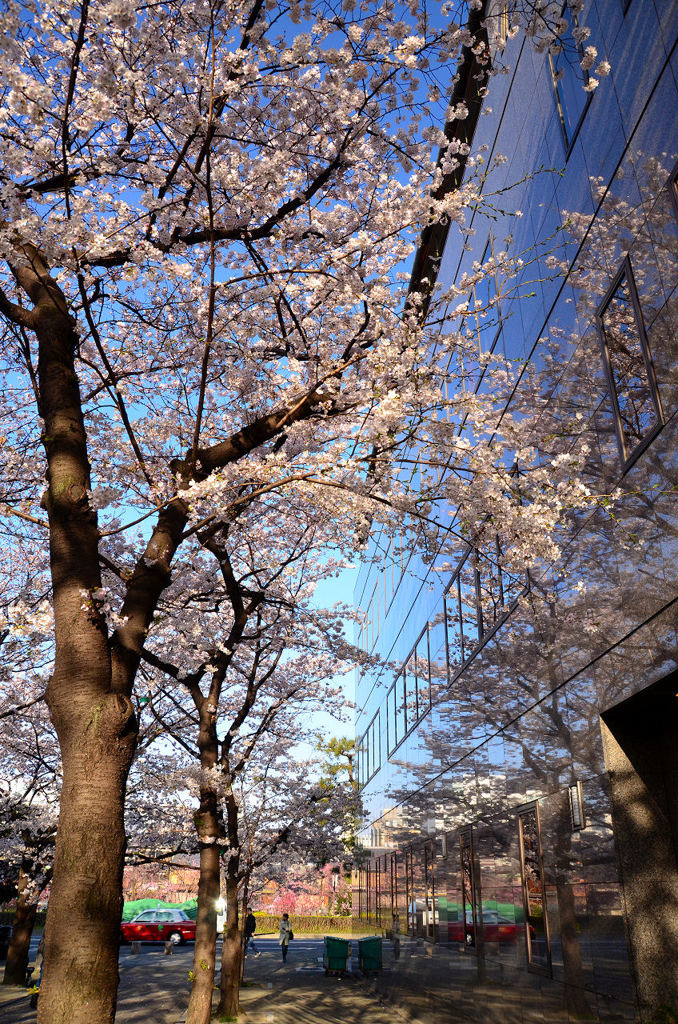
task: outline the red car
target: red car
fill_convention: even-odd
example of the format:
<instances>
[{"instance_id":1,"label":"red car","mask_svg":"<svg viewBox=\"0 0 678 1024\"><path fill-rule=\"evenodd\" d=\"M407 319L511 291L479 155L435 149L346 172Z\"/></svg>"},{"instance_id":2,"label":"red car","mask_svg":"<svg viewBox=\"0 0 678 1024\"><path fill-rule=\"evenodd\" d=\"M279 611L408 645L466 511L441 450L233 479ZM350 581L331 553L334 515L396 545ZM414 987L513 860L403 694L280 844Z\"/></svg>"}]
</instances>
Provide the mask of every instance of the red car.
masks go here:
<instances>
[{"instance_id":1,"label":"red car","mask_svg":"<svg viewBox=\"0 0 678 1024\"><path fill-rule=\"evenodd\" d=\"M136 916L132 921L121 923L121 942L142 941L170 941L175 944L182 944L187 941L195 941L196 922L192 920L182 911L178 909L155 909L144 911Z\"/></svg>"},{"instance_id":2,"label":"red car","mask_svg":"<svg viewBox=\"0 0 678 1024\"><path fill-rule=\"evenodd\" d=\"M512 943L517 941L519 933L524 932L524 926L499 915L493 911L488 911L483 914L483 927L484 941L489 942ZM465 927L462 922L452 922L448 924L448 941L463 943L469 946L475 946L475 930L471 914L467 911ZM530 934L533 938L536 930L530 925Z\"/></svg>"},{"instance_id":3,"label":"red car","mask_svg":"<svg viewBox=\"0 0 678 1024\"><path fill-rule=\"evenodd\" d=\"M524 933L524 926L501 916L494 910L484 910L482 917L482 933L485 942L516 942L519 934ZM450 922L448 926L448 942L462 942L469 946L475 946L475 932L472 915L466 910L466 927L460 922ZM534 927L529 925L529 936L534 939L536 935Z\"/></svg>"}]
</instances>

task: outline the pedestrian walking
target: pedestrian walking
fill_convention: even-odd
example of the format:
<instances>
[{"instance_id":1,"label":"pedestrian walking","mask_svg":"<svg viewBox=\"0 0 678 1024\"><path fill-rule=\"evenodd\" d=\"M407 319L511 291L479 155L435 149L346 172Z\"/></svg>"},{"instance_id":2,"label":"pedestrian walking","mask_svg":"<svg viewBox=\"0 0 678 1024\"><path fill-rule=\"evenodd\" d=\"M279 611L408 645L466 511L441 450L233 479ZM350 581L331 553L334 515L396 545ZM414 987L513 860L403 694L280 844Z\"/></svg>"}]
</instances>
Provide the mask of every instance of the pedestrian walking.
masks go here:
<instances>
[{"instance_id":1,"label":"pedestrian walking","mask_svg":"<svg viewBox=\"0 0 678 1024\"><path fill-rule=\"evenodd\" d=\"M38 976L33 986L34 990L31 995L30 1004L31 1008L36 1008L38 1005L38 1000L44 967L44 957L45 941L44 930L37 948L35 961L32 971L32 975L37 972Z\"/></svg>"},{"instance_id":2,"label":"pedestrian walking","mask_svg":"<svg viewBox=\"0 0 678 1024\"><path fill-rule=\"evenodd\" d=\"M290 924L288 914L284 913L280 922L279 929L279 943L281 947L283 963L286 961L289 942L293 935Z\"/></svg>"},{"instance_id":3,"label":"pedestrian walking","mask_svg":"<svg viewBox=\"0 0 678 1024\"><path fill-rule=\"evenodd\" d=\"M245 921L245 956L250 948L257 958L260 954L254 943L254 933L256 929L256 920L251 908L247 908L247 915Z\"/></svg>"}]
</instances>

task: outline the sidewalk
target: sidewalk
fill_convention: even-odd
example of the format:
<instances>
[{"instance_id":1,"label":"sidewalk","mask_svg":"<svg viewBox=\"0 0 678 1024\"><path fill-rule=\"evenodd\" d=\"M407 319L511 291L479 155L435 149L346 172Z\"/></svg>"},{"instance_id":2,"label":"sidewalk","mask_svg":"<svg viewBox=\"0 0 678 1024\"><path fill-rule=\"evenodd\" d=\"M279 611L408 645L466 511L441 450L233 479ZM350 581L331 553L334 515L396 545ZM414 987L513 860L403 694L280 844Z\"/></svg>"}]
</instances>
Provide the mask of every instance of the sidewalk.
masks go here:
<instances>
[{"instance_id":1,"label":"sidewalk","mask_svg":"<svg viewBox=\"0 0 678 1024\"><path fill-rule=\"evenodd\" d=\"M258 958L250 955L246 959L245 982L241 990L241 1013L237 1024L362 1024L396 1024L407 1019L391 1006L386 1008L373 993L371 982L355 972L343 978L325 975L318 956L322 948L317 946L312 950L295 948L294 941L290 946L287 964L282 964L279 950L263 952ZM192 966L192 946L188 955L140 957L125 962L121 975L116 1024L183 1024L188 1003L189 989L188 971ZM34 1024L37 1012L29 1007L29 990L0 985L0 1024ZM219 994L215 989L214 1004L216 1009Z\"/></svg>"},{"instance_id":2,"label":"sidewalk","mask_svg":"<svg viewBox=\"0 0 678 1024\"><path fill-rule=\"evenodd\" d=\"M247 985L241 990L241 1010L246 1024L360 1024L364 1021L370 1024L396 1024L407 1019L392 1007L385 1006L373 995L371 982L355 972L342 977L326 976L315 956L295 957L293 942L285 966L278 959L272 966L270 954L265 954L247 963L246 974Z\"/></svg>"}]
</instances>

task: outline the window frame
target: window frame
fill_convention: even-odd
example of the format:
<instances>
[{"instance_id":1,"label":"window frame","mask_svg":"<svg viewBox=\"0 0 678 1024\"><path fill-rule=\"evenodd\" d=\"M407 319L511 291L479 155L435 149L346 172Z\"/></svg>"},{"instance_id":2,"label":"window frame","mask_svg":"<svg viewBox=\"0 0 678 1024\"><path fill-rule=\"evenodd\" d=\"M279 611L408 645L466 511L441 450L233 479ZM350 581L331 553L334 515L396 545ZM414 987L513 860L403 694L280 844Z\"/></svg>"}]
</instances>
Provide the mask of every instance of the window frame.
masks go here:
<instances>
[{"instance_id":1,"label":"window frame","mask_svg":"<svg viewBox=\"0 0 678 1024\"><path fill-rule=\"evenodd\" d=\"M408 934L416 935L416 898L414 894L413 867L413 851L411 846L405 852L405 882L407 907L406 918L406 930Z\"/></svg>"},{"instance_id":2,"label":"window frame","mask_svg":"<svg viewBox=\"0 0 678 1024\"><path fill-rule=\"evenodd\" d=\"M397 718L397 676L387 695L387 704L392 694L392 706L389 710L389 720L391 723L389 730L389 738L390 748L387 753L389 757L396 749L398 745Z\"/></svg>"},{"instance_id":3,"label":"window frame","mask_svg":"<svg viewBox=\"0 0 678 1024\"><path fill-rule=\"evenodd\" d=\"M443 596L443 602L445 630L448 687L465 665L463 641L463 633L461 617L461 600L459 578L458 569L448 584ZM457 613L454 615L459 653L459 663L453 672L451 668L450 647L450 637L448 619L448 605L452 605L452 611Z\"/></svg>"},{"instance_id":4,"label":"window frame","mask_svg":"<svg viewBox=\"0 0 678 1024\"><path fill-rule=\"evenodd\" d=\"M459 599L458 607L462 657L460 671L475 655L480 648L482 641L480 618L480 591L475 548L470 548L458 566L456 572L457 591ZM475 624L469 616L468 623L468 628L465 629L464 606L469 596L473 597L475 616ZM466 567L470 572L469 579L462 582L462 573Z\"/></svg>"},{"instance_id":5,"label":"window frame","mask_svg":"<svg viewBox=\"0 0 678 1024\"><path fill-rule=\"evenodd\" d=\"M381 705L375 713L357 743L358 773L358 787L361 791L365 786L381 769L383 763L382 754L381 727ZM386 755L387 759L390 751Z\"/></svg>"},{"instance_id":6,"label":"window frame","mask_svg":"<svg viewBox=\"0 0 678 1024\"><path fill-rule=\"evenodd\" d=\"M521 586L519 579L505 572L500 563L501 553L498 536L496 538L497 578L502 610L497 619L485 627L482 610L482 582L480 565L481 557L476 548L469 546L459 562L442 595L442 623L444 630L446 673L446 689L450 687L491 637L506 621L520 597L529 590L529 577L527 573ZM434 704L431 675L431 650L430 641L431 623L428 619L414 645L407 655L386 695L386 719L387 739L386 760L390 757L410 733L432 708ZM470 637L464 627L462 608L461 574L465 566L469 569L468 593L473 595L473 618ZM453 668L450 658L450 623L448 613L450 609L455 615L459 648L459 663ZM427 672L424 686L420 689L415 665L419 646L425 636ZM503 603L508 594L508 580L521 588L505 606ZM414 709L407 707L409 692L415 693ZM415 690L408 691L408 677L414 677ZM419 699L423 694L426 705L422 707ZM380 765L384 762L380 751ZM402 710L398 714L399 702Z\"/></svg>"},{"instance_id":7,"label":"window frame","mask_svg":"<svg viewBox=\"0 0 678 1024\"><path fill-rule=\"evenodd\" d=\"M390 706L391 694L395 686L394 682L387 692L384 704L385 714L386 736L386 759L388 759L395 748L394 737L394 727L395 723L392 716Z\"/></svg>"},{"instance_id":8,"label":"window frame","mask_svg":"<svg viewBox=\"0 0 678 1024\"><path fill-rule=\"evenodd\" d=\"M612 408L617 444L623 472L627 470L646 449L664 425L665 421L651 353L645 329L641 307L629 253L624 258L596 312L595 317ZM636 328L646 371L648 388L656 416L656 424L628 451L623 429L616 384L613 371L603 317L624 277L628 285Z\"/></svg>"},{"instance_id":9,"label":"window frame","mask_svg":"<svg viewBox=\"0 0 678 1024\"><path fill-rule=\"evenodd\" d=\"M365 875L366 883L365 887L366 899L366 919L369 923L370 919L371 897L371 863L367 863L365 870Z\"/></svg>"},{"instance_id":10,"label":"window frame","mask_svg":"<svg viewBox=\"0 0 678 1024\"><path fill-rule=\"evenodd\" d=\"M430 652L428 642L429 625L428 621L419 635L406 661L407 666L412 666L410 671L413 677L412 691L415 695L416 709L416 716L413 722L412 727L419 723L431 708L430 667ZM426 637L426 677L421 676L420 667L419 646ZM425 703L423 707L420 702L420 696L424 693ZM424 682L423 686L419 685Z\"/></svg>"},{"instance_id":11,"label":"window frame","mask_svg":"<svg viewBox=\"0 0 678 1024\"><path fill-rule=\"evenodd\" d=\"M521 887L523 900L523 906L527 963L528 971L542 976L553 977L552 954L544 866L539 801L535 800L521 806L517 810L518 837L519 845ZM540 872L541 893L544 927L544 937L546 945L546 964L533 961L532 940L530 935L529 912L529 903L527 887L527 878L525 866L525 851L523 837L523 818L528 814L534 814L536 818L537 842L537 853Z\"/></svg>"},{"instance_id":12,"label":"window frame","mask_svg":"<svg viewBox=\"0 0 678 1024\"><path fill-rule=\"evenodd\" d=\"M438 941L439 931L436 921L436 902L437 904L435 873L435 840L429 840L424 847L424 881L425 903L425 939L434 943Z\"/></svg>"},{"instance_id":13,"label":"window frame","mask_svg":"<svg viewBox=\"0 0 678 1024\"><path fill-rule=\"evenodd\" d=\"M402 670L398 674L395 680L395 712L396 716L394 733L395 737L395 745L394 750L402 743L407 735L406 692L406 680ZM402 728L402 735L399 733ZM400 695L397 693L400 689Z\"/></svg>"}]
</instances>

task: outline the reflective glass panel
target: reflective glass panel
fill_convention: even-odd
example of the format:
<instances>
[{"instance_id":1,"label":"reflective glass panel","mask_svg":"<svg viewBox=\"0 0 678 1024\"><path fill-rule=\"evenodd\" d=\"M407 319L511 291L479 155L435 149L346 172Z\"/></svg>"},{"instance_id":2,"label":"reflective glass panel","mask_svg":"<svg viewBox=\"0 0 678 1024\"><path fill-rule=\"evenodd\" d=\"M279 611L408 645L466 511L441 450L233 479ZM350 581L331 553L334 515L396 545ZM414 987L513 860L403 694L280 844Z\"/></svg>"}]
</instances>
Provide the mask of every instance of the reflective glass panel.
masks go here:
<instances>
[{"instance_id":1,"label":"reflective glass panel","mask_svg":"<svg viewBox=\"0 0 678 1024\"><path fill-rule=\"evenodd\" d=\"M473 556L469 555L461 567L459 573L460 610L461 617L463 658L465 661L478 645L478 615L475 566Z\"/></svg>"},{"instance_id":2,"label":"reflective glass panel","mask_svg":"<svg viewBox=\"0 0 678 1024\"><path fill-rule=\"evenodd\" d=\"M407 666L403 673L405 681L406 703L406 729L409 730L414 724L418 717L417 694L417 682L416 659L414 651L408 661Z\"/></svg>"},{"instance_id":3,"label":"reflective glass panel","mask_svg":"<svg viewBox=\"0 0 678 1024\"><path fill-rule=\"evenodd\" d=\"M395 683L389 691L387 696L386 705L387 746L387 755L391 753L395 746L395 721L396 717L395 696Z\"/></svg>"},{"instance_id":4,"label":"reflective glass panel","mask_svg":"<svg viewBox=\"0 0 678 1024\"><path fill-rule=\"evenodd\" d=\"M502 591L502 596L504 608L508 609L524 590L526 581L524 574L518 575L514 572L510 572L504 567L501 568Z\"/></svg>"},{"instance_id":5,"label":"reflective glass panel","mask_svg":"<svg viewBox=\"0 0 678 1024\"><path fill-rule=\"evenodd\" d=\"M412 850L406 851L405 865L406 883L407 905L407 927L408 931L413 932L416 924L416 905L413 886L413 861Z\"/></svg>"},{"instance_id":6,"label":"reflective glass panel","mask_svg":"<svg viewBox=\"0 0 678 1024\"><path fill-rule=\"evenodd\" d=\"M371 727L371 773L374 774L379 768L381 763L380 750L380 714L378 711Z\"/></svg>"},{"instance_id":7,"label":"reflective glass panel","mask_svg":"<svg viewBox=\"0 0 678 1024\"><path fill-rule=\"evenodd\" d=\"M411 859L412 867L412 912L414 928L417 935L422 936L426 935L426 897L425 880L424 851L420 846L413 850Z\"/></svg>"},{"instance_id":8,"label":"reflective glass panel","mask_svg":"<svg viewBox=\"0 0 678 1024\"><path fill-rule=\"evenodd\" d=\"M426 934L429 939L437 940L439 917L438 902L436 897L435 878L435 857L433 845L431 844L425 847L425 881L426 899L425 920Z\"/></svg>"},{"instance_id":9,"label":"reflective glass panel","mask_svg":"<svg viewBox=\"0 0 678 1024\"><path fill-rule=\"evenodd\" d=\"M583 88L584 84L582 72L579 66L579 60L581 56L581 48L575 41L573 33L574 16L565 3L563 10L563 18L569 23L566 31L560 34L560 52L549 55L551 69L562 126L567 147L571 144L583 113L588 103L589 95Z\"/></svg>"},{"instance_id":10,"label":"reflective glass panel","mask_svg":"<svg viewBox=\"0 0 678 1024\"><path fill-rule=\"evenodd\" d=\"M529 964L550 969L550 952L544 883L538 810L536 806L520 813L519 818L521 865L525 916L526 940Z\"/></svg>"},{"instance_id":11,"label":"reflective glass panel","mask_svg":"<svg viewBox=\"0 0 678 1024\"><path fill-rule=\"evenodd\" d=\"M450 679L454 676L461 665L462 658L461 623L458 580L456 577L450 587L444 601L447 644L447 655Z\"/></svg>"},{"instance_id":12,"label":"reflective glass panel","mask_svg":"<svg viewBox=\"0 0 678 1024\"><path fill-rule=\"evenodd\" d=\"M434 618L429 627L429 667L432 697L434 701L440 693L446 688L448 682L447 663L447 654L446 635L444 617L444 611L440 611Z\"/></svg>"},{"instance_id":13,"label":"reflective glass panel","mask_svg":"<svg viewBox=\"0 0 678 1024\"><path fill-rule=\"evenodd\" d=\"M390 865L390 886L391 908L392 913L394 916L397 912L398 901L397 896L397 877L396 854L392 854L389 859Z\"/></svg>"},{"instance_id":14,"label":"reflective glass panel","mask_svg":"<svg viewBox=\"0 0 678 1024\"><path fill-rule=\"evenodd\" d=\"M483 633L489 632L501 616L503 605L502 583L500 570L496 558L483 554L479 554L478 559L482 628Z\"/></svg>"},{"instance_id":15,"label":"reflective glass panel","mask_svg":"<svg viewBox=\"0 0 678 1024\"><path fill-rule=\"evenodd\" d=\"M405 681L404 674L400 674L395 682L396 702L396 742L398 743L404 738L406 731L405 690Z\"/></svg>"},{"instance_id":16,"label":"reflective glass panel","mask_svg":"<svg viewBox=\"0 0 678 1024\"><path fill-rule=\"evenodd\" d=\"M638 320L633 302L630 284L625 271L601 314L606 347L619 416L619 421L626 457L633 450L641 439L653 428L657 421L657 414L643 348L642 335L643 329Z\"/></svg>"},{"instance_id":17,"label":"reflective glass panel","mask_svg":"<svg viewBox=\"0 0 678 1024\"><path fill-rule=\"evenodd\" d=\"M429 662L429 642L428 631L425 631L418 642L416 649L415 656L417 679L417 696L418 716L422 717L430 707L431 701L430 675Z\"/></svg>"},{"instance_id":18,"label":"reflective glass panel","mask_svg":"<svg viewBox=\"0 0 678 1024\"><path fill-rule=\"evenodd\" d=\"M471 831L469 830L460 834L460 854L461 862L463 941L467 947L474 947L476 943L476 918L472 836Z\"/></svg>"},{"instance_id":19,"label":"reflective glass panel","mask_svg":"<svg viewBox=\"0 0 678 1024\"><path fill-rule=\"evenodd\" d=\"M368 921L371 913L371 871L369 866L367 865L365 875L365 893L366 901L365 899L366 916Z\"/></svg>"}]
</instances>

